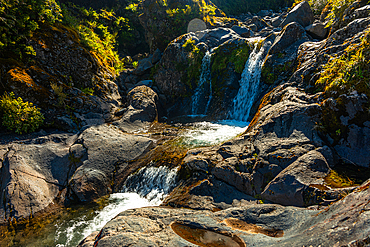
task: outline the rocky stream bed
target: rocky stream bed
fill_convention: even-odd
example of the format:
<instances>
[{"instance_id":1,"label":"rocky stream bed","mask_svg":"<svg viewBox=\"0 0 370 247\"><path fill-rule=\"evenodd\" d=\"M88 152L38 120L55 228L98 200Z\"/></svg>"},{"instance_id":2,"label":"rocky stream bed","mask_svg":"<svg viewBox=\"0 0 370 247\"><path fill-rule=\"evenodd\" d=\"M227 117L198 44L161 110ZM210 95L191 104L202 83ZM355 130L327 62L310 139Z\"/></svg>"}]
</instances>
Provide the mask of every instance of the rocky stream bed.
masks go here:
<instances>
[{"instance_id":1,"label":"rocky stream bed","mask_svg":"<svg viewBox=\"0 0 370 247\"><path fill-rule=\"evenodd\" d=\"M108 83L110 96L92 96L82 102L84 110L75 115L79 122L79 129L68 118L60 117L61 124L70 131L45 129L33 134L16 136L5 132L1 132L0 152L1 204L0 211L1 235L5 246L79 246L83 247L124 246L370 246L370 116L368 95L358 91L325 93L315 88L315 83L331 59L346 53L349 45L361 45L370 29L370 6L359 0L346 10L346 19L327 30L323 21L313 14L307 2L302 2L288 12L267 11L257 15L244 14L238 18L243 25L233 26L226 25L185 34L172 41L162 53L158 51L140 62L136 70L128 70ZM153 80L141 80L142 75L152 70ZM127 95L126 105L119 103L119 96ZM97 103L91 108L86 107L89 100ZM326 127L329 121L340 131ZM90 222L100 217L105 218L96 224ZM191 80L192 70L198 78Z\"/></svg>"}]
</instances>

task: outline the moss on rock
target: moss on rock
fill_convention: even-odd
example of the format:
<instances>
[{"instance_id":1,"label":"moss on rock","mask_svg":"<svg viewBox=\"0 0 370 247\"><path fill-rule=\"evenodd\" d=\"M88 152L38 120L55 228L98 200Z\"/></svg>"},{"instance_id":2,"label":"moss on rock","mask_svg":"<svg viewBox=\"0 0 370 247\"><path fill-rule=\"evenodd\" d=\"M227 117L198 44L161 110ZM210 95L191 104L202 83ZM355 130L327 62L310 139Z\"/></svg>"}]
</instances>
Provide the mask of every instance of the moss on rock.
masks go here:
<instances>
[{"instance_id":1,"label":"moss on rock","mask_svg":"<svg viewBox=\"0 0 370 247\"><path fill-rule=\"evenodd\" d=\"M250 52L251 48L251 44L245 39L241 39L239 40L232 40L220 46L215 50L211 60L211 66L212 84L214 91L216 95L220 96L224 93L224 89L225 83L228 79L229 69L239 74L242 74L246 63L249 57Z\"/></svg>"}]
</instances>

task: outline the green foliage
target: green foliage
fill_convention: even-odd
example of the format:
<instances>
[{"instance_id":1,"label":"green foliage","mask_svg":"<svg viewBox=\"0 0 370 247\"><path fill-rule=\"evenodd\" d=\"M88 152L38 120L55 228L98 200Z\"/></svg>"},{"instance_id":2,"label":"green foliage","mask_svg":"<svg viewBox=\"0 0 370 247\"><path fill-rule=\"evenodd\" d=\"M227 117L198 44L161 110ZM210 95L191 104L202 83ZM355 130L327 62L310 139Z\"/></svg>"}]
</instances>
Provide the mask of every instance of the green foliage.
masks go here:
<instances>
[{"instance_id":1,"label":"green foliage","mask_svg":"<svg viewBox=\"0 0 370 247\"><path fill-rule=\"evenodd\" d=\"M67 99L67 95L63 92L63 87L58 85L57 83L51 83L51 87L54 92L57 96L58 98L58 104L60 107L66 105L64 104L66 97Z\"/></svg>"},{"instance_id":2,"label":"green foliage","mask_svg":"<svg viewBox=\"0 0 370 247\"><path fill-rule=\"evenodd\" d=\"M219 96L221 96L225 90L224 86L230 72L230 69L240 74L243 72L246 63L249 57L250 50L251 48L250 44L246 42L244 43L228 42L215 50L213 56L212 54L211 63L212 85L214 89L214 93Z\"/></svg>"},{"instance_id":3,"label":"green foliage","mask_svg":"<svg viewBox=\"0 0 370 247\"><path fill-rule=\"evenodd\" d=\"M347 93L356 90L360 93L364 93L368 96L370 96L370 63L369 65L370 57L370 32L366 32L362 38L360 43L358 44L349 45L341 56L332 58L328 64L324 67L324 71L320 74L320 78L316 81L316 86L320 88L324 88L324 91L329 95L334 91L341 93Z\"/></svg>"},{"instance_id":4,"label":"green foliage","mask_svg":"<svg viewBox=\"0 0 370 247\"><path fill-rule=\"evenodd\" d=\"M0 57L11 57L22 60L35 55L35 52L31 46L27 45L27 42L36 30L38 30L40 25L44 23L52 24L55 22L60 20L61 16L61 11L58 4L53 0L2 0L0 3Z\"/></svg>"},{"instance_id":5,"label":"green foliage","mask_svg":"<svg viewBox=\"0 0 370 247\"><path fill-rule=\"evenodd\" d=\"M225 14L217 8L211 1L197 0L187 1L188 4L184 4L178 1L172 1L172 3L168 3L167 1L158 0L153 2L148 6L143 4L139 12L145 15L145 19L149 20L146 27L153 35L154 37L152 46L158 47L159 49L164 50L170 41L187 32L187 27L190 21L196 18L202 19L206 22L217 14L223 16Z\"/></svg>"},{"instance_id":6,"label":"green foliage","mask_svg":"<svg viewBox=\"0 0 370 247\"><path fill-rule=\"evenodd\" d=\"M138 66L138 61L133 61L135 62L132 62L133 67L136 69Z\"/></svg>"},{"instance_id":7,"label":"green foliage","mask_svg":"<svg viewBox=\"0 0 370 247\"><path fill-rule=\"evenodd\" d=\"M176 66L178 70L185 70L186 74L184 76L183 80L187 86L191 89L193 88L193 84L199 79L201 72L200 67L201 69L202 60L205 54L202 52L200 50L196 45L195 47L195 41L191 39L188 39L182 46L185 51L188 52L188 62L189 66L185 68L183 64L179 64Z\"/></svg>"},{"instance_id":8,"label":"green foliage","mask_svg":"<svg viewBox=\"0 0 370 247\"><path fill-rule=\"evenodd\" d=\"M81 91L86 94L92 96L94 95L94 89L90 88L82 88Z\"/></svg>"},{"instance_id":9,"label":"green foliage","mask_svg":"<svg viewBox=\"0 0 370 247\"><path fill-rule=\"evenodd\" d=\"M353 3L357 0L327 0L329 8L329 12L330 11L326 18L328 20L327 27L331 26L335 20L340 20L343 18L343 14L345 10L346 9Z\"/></svg>"},{"instance_id":10,"label":"green foliage","mask_svg":"<svg viewBox=\"0 0 370 247\"><path fill-rule=\"evenodd\" d=\"M368 30L361 38L360 42L356 44L350 44L340 56L332 57L326 65L321 73L319 78L316 82L316 91L324 91L324 97L329 99L324 101L323 103L321 124L325 133L329 134L336 144L338 142L344 137L348 135L349 128L348 126L353 123L360 126L369 118L369 112L364 109L363 113L356 115L349 123L345 125L342 123L341 116L347 114L346 106L347 102L339 95L348 94L355 90L360 94L365 94L370 98L370 33ZM364 107L369 107L369 103L365 103ZM329 106L335 104L335 108Z\"/></svg>"},{"instance_id":11,"label":"green foliage","mask_svg":"<svg viewBox=\"0 0 370 247\"><path fill-rule=\"evenodd\" d=\"M117 16L114 11L110 11L103 9L97 12L91 8L88 10L82 7L78 7L72 4L62 5L63 23L77 30L81 38L81 43L98 57L98 61L118 74L123 68L124 64L120 59L117 51L116 50L116 45L118 34L130 28L128 25L128 20L125 18Z\"/></svg>"},{"instance_id":12,"label":"green foliage","mask_svg":"<svg viewBox=\"0 0 370 247\"><path fill-rule=\"evenodd\" d=\"M13 92L9 94L5 93L0 99L0 110L3 116L2 119L2 124L10 130L14 130L18 134L26 133L35 131L44 121L44 117L40 110L41 109L36 108L32 103L28 102L23 102L22 98L19 97L16 99Z\"/></svg>"}]
</instances>

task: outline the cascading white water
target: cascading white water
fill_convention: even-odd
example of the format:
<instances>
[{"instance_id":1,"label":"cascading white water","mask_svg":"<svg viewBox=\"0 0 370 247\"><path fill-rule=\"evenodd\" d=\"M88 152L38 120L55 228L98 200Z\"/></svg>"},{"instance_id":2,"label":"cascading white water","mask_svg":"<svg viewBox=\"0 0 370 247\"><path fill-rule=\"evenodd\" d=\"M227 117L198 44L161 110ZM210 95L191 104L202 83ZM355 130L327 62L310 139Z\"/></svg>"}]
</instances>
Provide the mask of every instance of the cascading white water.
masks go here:
<instances>
[{"instance_id":1,"label":"cascading white water","mask_svg":"<svg viewBox=\"0 0 370 247\"><path fill-rule=\"evenodd\" d=\"M254 45L254 48L247 61L240 81L240 88L237 95L234 100L234 104L232 109L229 115L230 118L241 121L247 121L252 107L255 99L259 91L260 80L262 67L265 53L265 50L263 46L259 49L259 45L257 41Z\"/></svg>"},{"instance_id":2,"label":"cascading white water","mask_svg":"<svg viewBox=\"0 0 370 247\"><path fill-rule=\"evenodd\" d=\"M125 182L122 192L134 192L147 199L152 202L162 202L165 196L170 193L175 186L178 168L170 169L164 166L160 167L152 167L144 168L140 170L136 173L128 177Z\"/></svg>"},{"instance_id":3,"label":"cascading white water","mask_svg":"<svg viewBox=\"0 0 370 247\"><path fill-rule=\"evenodd\" d=\"M193 115L202 114L206 115L209 105L209 104L212 98L212 91L211 74L211 70L210 66L211 62L212 51L207 51L205 55L202 60L201 73L198 85L192 97L192 113ZM206 88L208 82L209 84L209 93L207 96ZM203 104L206 102L201 100L206 100L208 98L208 99L206 104Z\"/></svg>"},{"instance_id":4,"label":"cascading white water","mask_svg":"<svg viewBox=\"0 0 370 247\"><path fill-rule=\"evenodd\" d=\"M55 242L57 247L70 247L78 245L78 243L93 232L99 230L109 221L118 214L123 211L130 209L151 206L158 206L169 192L176 186L177 172L178 168L170 169L166 167L144 167L136 173L128 177L124 185L121 193L111 194L109 199L110 203L100 211L94 212L94 217L89 219L87 211L79 216L68 222L64 222L58 225L55 237Z\"/></svg>"}]
</instances>

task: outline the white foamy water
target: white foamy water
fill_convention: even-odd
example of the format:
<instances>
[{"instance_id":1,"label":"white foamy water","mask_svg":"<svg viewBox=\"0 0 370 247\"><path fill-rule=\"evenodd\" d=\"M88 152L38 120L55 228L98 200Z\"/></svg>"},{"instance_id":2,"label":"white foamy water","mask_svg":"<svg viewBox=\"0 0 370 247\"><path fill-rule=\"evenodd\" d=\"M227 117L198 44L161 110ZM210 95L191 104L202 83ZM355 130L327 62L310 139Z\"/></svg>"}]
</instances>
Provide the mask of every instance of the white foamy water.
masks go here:
<instances>
[{"instance_id":1,"label":"white foamy water","mask_svg":"<svg viewBox=\"0 0 370 247\"><path fill-rule=\"evenodd\" d=\"M265 48L263 47L259 48L258 42L254 43L254 48L249 57L244 68L240 82L240 88L237 95L234 100L234 104L229 116L232 119L243 121L247 121L252 107L255 99L259 93L259 89L261 73L263 63L265 55Z\"/></svg>"},{"instance_id":2,"label":"white foamy water","mask_svg":"<svg viewBox=\"0 0 370 247\"><path fill-rule=\"evenodd\" d=\"M83 213L78 217L68 222L64 222L57 226L57 229L55 237L56 247L70 247L78 245L83 239L95 231L99 230L114 217L121 212L129 209L160 205L164 198L175 186L177 172L177 168L171 170L166 167L161 167L157 168L153 167L148 168L143 168L133 175L129 176L125 183L122 193L111 194L109 198L109 204L101 210L93 213L95 217L91 217L91 213Z\"/></svg>"},{"instance_id":3,"label":"white foamy water","mask_svg":"<svg viewBox=\"0 0 370 247\"><path fill-rule=\"evenodd\" d=\"M222 120L214 123L210 122L202 122L194 123L191 129L185 132L182 137L183 137L182 143L189 146L193 147L200 146L209 146L221 143L231 139L244 132L247 128L249 123L241 121L231 120Z\"/></svg>"},{"instance_id":4,"label":"white foamy water","mask_svg":"<svg viewBox=\"0 0 370 247\"><path fill-rule=\"evenodd\" d=\"M126 179L125 184L123 188L123 192L137 192L140 196L145 198L152 202L157 203L161 203L166 195L170 193L175 186L178 168L170 169L166 167L162 166L163 167L152 167L144 168L140 170L136 173L130 176Z\"/></svg>"},{"instance_id":5,"label":"white foamy water","mask_svg":"<svg viewBox=\"0 0 370 247\"><path fill-rule=\"evenodd\" d=\"M206 114L211 100L212 98L212 94L211 71L211 66L210 68L211 60L212 53L208 50L202 60L201 70L201 74L199 80L198 85L192 97L192 113L193 115L200 114Z\"/></svg>"}]
</instances>

